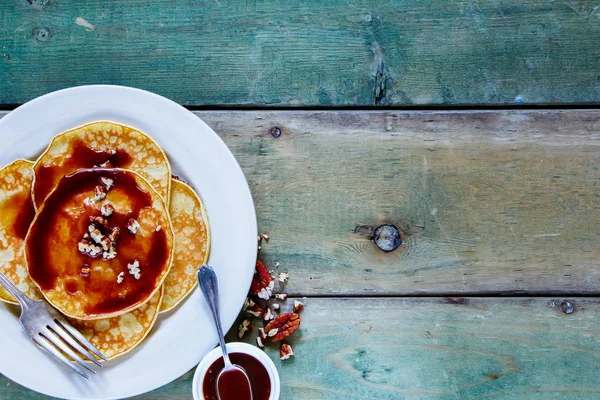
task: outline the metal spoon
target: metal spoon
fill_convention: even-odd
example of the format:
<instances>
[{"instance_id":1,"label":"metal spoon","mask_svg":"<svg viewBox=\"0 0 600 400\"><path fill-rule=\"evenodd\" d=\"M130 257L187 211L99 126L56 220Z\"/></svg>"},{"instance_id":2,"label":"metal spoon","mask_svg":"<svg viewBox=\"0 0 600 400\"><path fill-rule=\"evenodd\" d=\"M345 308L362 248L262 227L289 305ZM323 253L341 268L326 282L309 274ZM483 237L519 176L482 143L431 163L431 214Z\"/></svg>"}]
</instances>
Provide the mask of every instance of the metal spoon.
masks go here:
<instances>
[{"instance_id":1,"label":"metal spoon","mask_svg":"<svg viewBox=\"0 0 600 400\"><path fill-rule=\"evenodd\" d=\"M243 376L241 385L237 384L235 388L235 394L231 397L240 400L248 399L253 400L251 385L250 380L244 368L236 364L231 363L226 347L220 319L218 296L218 284L216 275L213 269L207 265L202 265L198 270L197 276L199 284L209 305L217 330L220 346L223 352L224 366L217 377L217 396L221 399L225 398L220 394L225 390L225 384L228 379L222 379L223 376L227 374L231 377L235 375ZM247 390L245 387L243 379L247 381Z\"/></svg>"}]
</instances>

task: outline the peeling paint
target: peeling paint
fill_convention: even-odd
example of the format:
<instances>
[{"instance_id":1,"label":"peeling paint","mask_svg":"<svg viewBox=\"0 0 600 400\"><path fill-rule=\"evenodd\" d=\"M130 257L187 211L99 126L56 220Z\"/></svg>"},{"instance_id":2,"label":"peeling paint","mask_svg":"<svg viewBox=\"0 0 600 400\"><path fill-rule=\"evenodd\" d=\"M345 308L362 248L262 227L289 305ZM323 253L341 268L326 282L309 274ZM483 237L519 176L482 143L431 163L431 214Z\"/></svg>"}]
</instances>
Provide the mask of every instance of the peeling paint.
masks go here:
<instances>
[{"instance_id":1,"label":"peeling paint","mask_svg":"<svg viewBox=\"0 0 600 400\"><path fill-rule=\"evenodd\" d=\"M81 17L77 17L75 20L75 24L76 24L85 28L87 32L88 31L93 31L95 28L95 26L88 22L88 21Z\"/></svg>"}]
</instances>

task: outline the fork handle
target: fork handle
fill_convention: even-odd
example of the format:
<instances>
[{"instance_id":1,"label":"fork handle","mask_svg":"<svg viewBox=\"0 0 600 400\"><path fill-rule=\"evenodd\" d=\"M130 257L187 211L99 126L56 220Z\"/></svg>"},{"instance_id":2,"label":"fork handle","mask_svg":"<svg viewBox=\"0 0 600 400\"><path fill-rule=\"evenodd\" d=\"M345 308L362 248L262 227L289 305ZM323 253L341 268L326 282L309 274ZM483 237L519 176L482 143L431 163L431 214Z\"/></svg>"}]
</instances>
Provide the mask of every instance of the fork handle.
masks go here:
<instances>
[{"instance_id":1,"label":"fork handle","mask_svg":"<svg viewBox=\"0 0 600 400\"><path fill-rule=\"evenodd\" d=\"M29 298L19 289L0 271L0 284L5 287L10 294L19 302L22 308L29 306L32 300Z\"/></svg>"}]
</instances>

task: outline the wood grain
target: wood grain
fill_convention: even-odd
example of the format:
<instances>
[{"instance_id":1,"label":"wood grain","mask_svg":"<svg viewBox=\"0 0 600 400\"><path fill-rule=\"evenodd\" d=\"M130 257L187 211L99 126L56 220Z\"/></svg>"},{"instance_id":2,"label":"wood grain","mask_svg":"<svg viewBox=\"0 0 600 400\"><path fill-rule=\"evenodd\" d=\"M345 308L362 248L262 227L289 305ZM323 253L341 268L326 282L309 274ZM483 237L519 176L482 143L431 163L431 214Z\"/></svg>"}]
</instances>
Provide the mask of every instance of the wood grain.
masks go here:
<instances>
[{"instance_id":1,"label":"wood grain","mask_svg":"<svg viewBox=\"0 0 600 400\"><path fill-rule=\"evenodd\" d=\"M600 50L600 3L596 0L517 1L507 0L453 2L433 0L418 1L398 0L383 2L359 0L242 2L231 0L190 1L158 0L110 0L87 2L72 0L5 0L0 3L0 83L0 104L18 104L50 91L71 86L96 83L112 83L148 89L186 105L242 105L277 106L384 105L547 104L599 102L600 94L598 67Z\"/></svg>"},{"instance_id":2,"label":"wood grain","mask_svg":"<svg viewBox=\"0 0 600 400\"><path fill-rule=\"evenodd\" d=\"M221 135L240 163L249 182L256 205L260 232L270 233L271 241L263 246L259 256L269 268L293 273L287 289L290 294L327 296L443 294L600 294L600 111L544 111L431 112L200 112L196 113ZM370 237L373 228L384 223L394 223L402 232L404 244L394 252L384 253L375 246ZM268 131L276 125L283 133L277 140Z\"/></svg>"},{"instance_id":3,"label":"wood grain","mask_svg":"<svg viewBox=\"0 0 600 400\"><path fill-rule=\"evenodd\" d=\"M597 399L600 395L600 379L597 372L600 367L600 301L596 299L486 298L343 299L305 299L305 309L302 313L302 327L290 340L296 354L293 359L283 362L278 359L278 347L274 346L266 351L278 367L282 382L282 400L321 399L449 399L547 399L551 398L587 400ZM153 400L191 399L191 372L173 383L136 399ZM47 398L30 392L0 377L0 399L24 398L34 400ZM560 304L567 300L574 304L574 313L564 314ZM255 340L253 335L246 338L249 342ZM230 333L229 340L237 340Z\"/></svg>"}]
</instances>

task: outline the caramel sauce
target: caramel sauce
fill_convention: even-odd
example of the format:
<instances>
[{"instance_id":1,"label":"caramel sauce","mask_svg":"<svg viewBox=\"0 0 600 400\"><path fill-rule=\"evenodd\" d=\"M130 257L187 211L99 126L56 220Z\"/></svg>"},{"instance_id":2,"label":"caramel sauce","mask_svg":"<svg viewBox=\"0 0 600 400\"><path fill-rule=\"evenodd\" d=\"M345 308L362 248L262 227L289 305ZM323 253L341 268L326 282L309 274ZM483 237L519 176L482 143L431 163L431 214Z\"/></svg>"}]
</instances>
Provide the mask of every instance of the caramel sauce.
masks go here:
<instances>
[{"instance_id":1,"label":"caramel sauce","mask_svg":"<svg viewBox=\"0 0 600 400\"><path fill-rule=\"evenodd\" d=\"M232 363L239 365L244 368L250 379L252 390L253 400L268 400L271 393L271 382L268 372L261 362L250 355L243 353L229 353ZM226 381L222 381L220 390L221 400L231 399L240 400L247 398L242 396L247 395L247 384L244 377L238 372L227 372L221 378L221 380L226 379ZM203 381L203 391L205 400L218 400L216 383L219 373L224 367L224 363L223 358L219 358L209 367Z\"/></svg>"},{"instance_id":2,"label":"caramel sauce","mask_svg":"<svg viewBox=\"0 0 600 400\"><path fill-rule=\"evenodd\" d=\"M48 198L29 234L26 249L30 274L45 292L56 287L58 277L64 278L65 291L85 302L84 308L87 315L101 315L125 309L148 297L154 290L171 253L164 228L154 232L149 236L134 235L126 227L130 218L137 219L142 210L152 205L152 197L138 186L135 177L125 171L106 169L79 170L63 178L55 190ZM121 204L129 204L125 209L122 205L107 220L109 230L115 227L120 228L120 235L117 241L117 255L114 259L103 260L101 255L93 259L78 251L78 243L88 230L90 216L100 216L99 205L104 201L117 201ZM106 198L96 205L85 205L83 200L91 196L101 177L113 179L114 183ZM130 274L127 265L137 259L140 264L141 275L138 281ZM125 278L122 283L116 283L119 272L124 272ZM89 273L82 273L83 268L90 268Z\"/></svg>"},{"instance_id":3,"label":"caramel sauce","mask_svg":"<svg viewBox=\"0 0 600 400\"><path fill-rule=\"evenodd\" d=\"M50 165L37 168L35 184L34 189L36 201L36 206L40 207L44 200L62 177L81 169L96 167L110 161L110 168L125 168L131 163L132 157L126 152L122 150L114 150L114 152L98 151L91 149L81 140L77 140L70 151L71 157L65 160L63 165L59 166Z\"/></svg>"},{"instance_id":4,"label":"caramel sauce","mask_svg":"<svg viewBox=\"0 0 600 400\"><path fill-rule=\"evenodd\" d=\"M249 400L252 398L251 393L251 389L248 381L242 371L236 369L232 369L223 373L218 381L218 389L220 400Z\"/></svg>"},{"instance_id":5,"label":"caramel sauce","mask_svg":"<svg viewBox=\"0 0 600 400\"><path fill-rule=\"evenodd\" d=\"M2 216L0 214L0 223L8 228L12 227L12 234L19 239L23 240L26 236L32 221L35 215L35 212L31 198L28 192L11 196L3 206L4 211Z\"/></svg>"}]
</instances>

